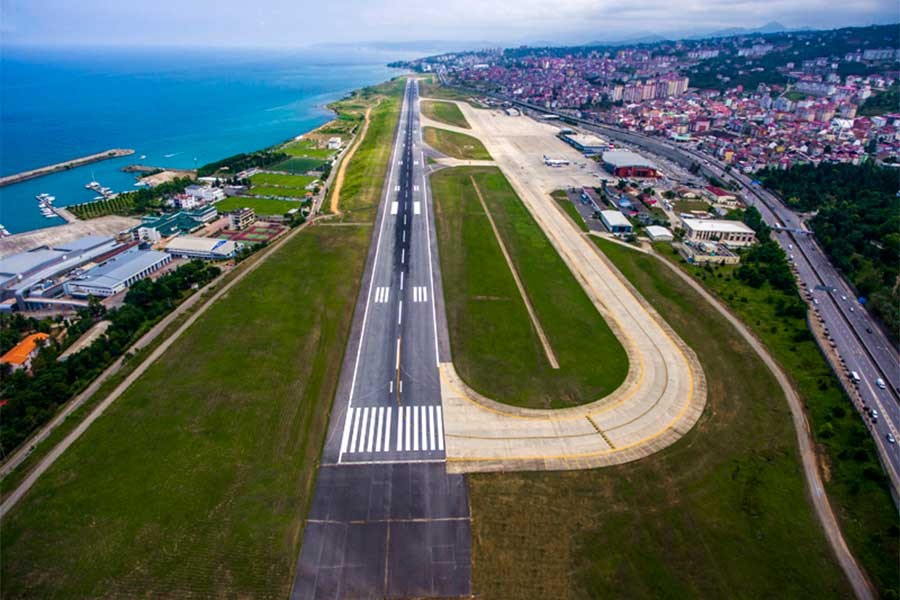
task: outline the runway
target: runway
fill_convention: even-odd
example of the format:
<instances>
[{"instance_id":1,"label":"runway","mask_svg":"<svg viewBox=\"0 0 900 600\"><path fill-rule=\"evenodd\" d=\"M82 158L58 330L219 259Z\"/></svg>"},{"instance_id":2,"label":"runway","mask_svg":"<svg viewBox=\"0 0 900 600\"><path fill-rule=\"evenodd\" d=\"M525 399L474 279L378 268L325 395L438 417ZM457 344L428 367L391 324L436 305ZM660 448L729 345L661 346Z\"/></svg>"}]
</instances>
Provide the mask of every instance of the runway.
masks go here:
<instances>
[{"instance_id":1,"label":"runway","mask_svg":"<svg viewBox=\"0 0 900 600\"><path fill-rule=\"evenodd\" d=\"M470 594L470 529L467 490L463 476L446 473L444 421L438 364L449 359L431 202L421 145L417 82L409 80L406 87L388 173L329 426L312 507L306 525L291 596L295 599L461 596Z\"/></svg>"}]
</instances>

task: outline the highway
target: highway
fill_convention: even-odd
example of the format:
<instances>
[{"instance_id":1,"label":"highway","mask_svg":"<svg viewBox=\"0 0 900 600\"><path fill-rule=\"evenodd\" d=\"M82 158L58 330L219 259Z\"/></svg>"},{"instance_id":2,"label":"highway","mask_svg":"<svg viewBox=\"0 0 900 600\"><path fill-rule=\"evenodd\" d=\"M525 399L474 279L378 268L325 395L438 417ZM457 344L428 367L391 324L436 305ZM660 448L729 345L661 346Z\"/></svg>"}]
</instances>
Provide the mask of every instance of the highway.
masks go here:
<instances>
[{"instance_id":1,"label":"highway","mask_svg":"<svg viewBox=\"0 0 900 600\"><path fill-rule=\"evenodd\" d=\"M467 490L463 476L447 474L438 363L447 350L439 267L419 119L417 82L408 80L388 172L332 412L315 491L295 575L291 599L414 597L450 597L470 594L471 544Z\"/></svg>"}]
</instances>

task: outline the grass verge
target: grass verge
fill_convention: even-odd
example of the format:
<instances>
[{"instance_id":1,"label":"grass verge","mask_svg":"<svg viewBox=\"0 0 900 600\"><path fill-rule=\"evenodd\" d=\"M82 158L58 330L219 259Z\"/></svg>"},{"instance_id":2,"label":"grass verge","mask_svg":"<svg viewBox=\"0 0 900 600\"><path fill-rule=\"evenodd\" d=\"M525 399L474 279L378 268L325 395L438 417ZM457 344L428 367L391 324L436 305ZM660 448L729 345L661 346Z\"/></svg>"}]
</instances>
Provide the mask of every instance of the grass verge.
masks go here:
<instances>
[{"instance_id":1,"label":"grass verge","mask_svg":"<svg viewBox=\"0 0 900 600\"><path fill-rule=\"evenodd\" d=\"M493 399L515 405L540 408L572 406L595 400L615 389L624 379L629 364L623 348L500 171L494 167L466 167L440 170L431 177L452 352L457 371L469 385ZM561 368L551 368L471 181L472 176L478 184Z\"/></svg>"},{"instance_id":2,"label":"grass verge","mask_svg":"<svg viewBox=\"0 0 900 600\"><path fill-rule=\"evenodd\" d=\"M445 155L459 159L474 160L491 160L491 157L479 139L468 135L434 127L423 127L425 143Z\"/></svg>"},{"instance_id":3,"label":"grass verge","mask_svg":"<svg viewBox=\"0 0 900 600\"><path fill-rule=\"evenodd\" d=\"M427 117L433 120L446 124L462 128L471 129L470 125L457 105L449 102L439 102L423 100L420 104L422 113Z\"/></svg>"},{"instance_id":4,"label":"grass verge","mask_svg":"<svg viewBox=\"0 0 900 600\"><path fill-rule=\"evenodd\" d=\"M824 477L827 490L850 548L885 597L900 590L900 575L896 563L900 534L896 510L890 492L890 484L877 458L877 451L866 427L847 397L812 336L805 318L778 313L779 300L784 293L774 289L767 283L758 288L751 287L733 275L737 267L729 266L703 268L686 265L668 244L657 244L660 254L673 261L729 306L765 345L791 379L805 404L816 440L825 461Z\"/></svg>"},{"instance_id":5,"label":"grass verge","mask_svg":"<svg viewBox=\"0 0 900 600\"><path fill-rule=\"evenodd\" d=\"M555 473L477 474L468 477L473 519L473 585L477 594L491 598L582 598L586 597L641 598L837 598L851 595L807 500L789 410L778 385L759 358L726 321L685 283L651 257L600 239L597 244L700 357L709 381L708 406L697 425L673 446L638 462L604 469Z\"/></svg>"}]
</instances>

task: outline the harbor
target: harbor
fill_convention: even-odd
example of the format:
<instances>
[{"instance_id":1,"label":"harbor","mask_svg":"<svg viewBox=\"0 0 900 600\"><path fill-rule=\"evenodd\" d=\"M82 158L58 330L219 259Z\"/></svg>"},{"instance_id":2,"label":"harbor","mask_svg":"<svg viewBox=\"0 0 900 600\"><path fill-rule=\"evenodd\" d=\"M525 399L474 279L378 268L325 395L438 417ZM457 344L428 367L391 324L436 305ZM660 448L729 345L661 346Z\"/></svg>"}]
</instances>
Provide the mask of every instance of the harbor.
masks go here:
<instances>
[{"instance_id":1,"label":"harbor","mask_svg":"<svg viewBox=\"0 0 900 600\"><path fill-rule=\"evenodd\" d=\"M65 161L42 167L2 177L0 177L0 187L6 186L47 175L61 171L71 169L95 162L132 155L136 152L131 149L111 149L103 152Z\"/></svg>"}]
</instances>

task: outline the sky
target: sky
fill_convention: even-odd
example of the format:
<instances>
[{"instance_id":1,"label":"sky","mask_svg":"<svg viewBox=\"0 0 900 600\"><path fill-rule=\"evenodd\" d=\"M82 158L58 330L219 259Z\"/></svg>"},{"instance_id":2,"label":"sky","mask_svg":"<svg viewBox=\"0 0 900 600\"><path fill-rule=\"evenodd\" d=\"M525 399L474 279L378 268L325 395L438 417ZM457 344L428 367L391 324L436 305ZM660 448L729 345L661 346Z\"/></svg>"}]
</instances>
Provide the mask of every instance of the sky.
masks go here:
<instances>
[{"instance_id":1,"label":"sky","mask_svg":"<svg viewBox=\"0 0 900 600\"><path fill-rule=\"evenodd\" d=\"M828 28L900 21L898 0L443 0L74 0L0 0L0 39L3 45L175 45L276 47L292 48L325 43L406 42L421 40L452 40L507 45L543 41L576 43L667 33L692 34L732 27L757 27L773 21L788 27Z\"/></svg>"}]
</instances>

